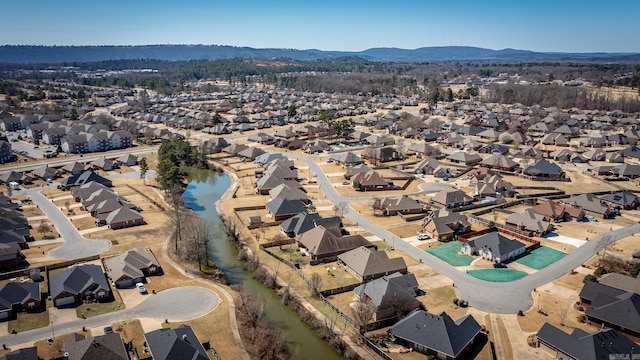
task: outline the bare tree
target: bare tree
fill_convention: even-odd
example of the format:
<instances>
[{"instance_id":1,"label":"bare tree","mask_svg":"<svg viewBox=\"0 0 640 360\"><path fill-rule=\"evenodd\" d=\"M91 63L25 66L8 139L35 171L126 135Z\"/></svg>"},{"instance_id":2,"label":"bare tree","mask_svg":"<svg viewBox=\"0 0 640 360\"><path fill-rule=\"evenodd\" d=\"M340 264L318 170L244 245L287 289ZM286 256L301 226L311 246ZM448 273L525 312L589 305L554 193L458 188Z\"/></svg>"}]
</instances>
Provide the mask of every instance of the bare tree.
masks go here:
<instances>
[{"instance_id":1,"label":"bare tree","mask_svg":"<svg viewBox=\"0 0 640 360\"><path fill-rule=\"evenodd\" d=\"M283 331L272 327L268 323L264 322L263 326L259 327L256 332L255 343L259 359L264 360L287 358L288 347L285 336Z\"/></svg>"},{"instance_id":2,"label":"bare tree","mask_svg":"<svg viewBox=\"0 0 640 360\"><path fill-rule=\"evenodd\" d=\"M255 330L260 326L260 322L264 319L266 306L266 298L258 298L252 295L243 289L241 289L238 294L237 299L238 307L238 311L241 316L244 323L252 330L249 334L250 340L254 340L256 335Z\"/></svg>"},{"instance_id":3,"label":"bare tree","mask_svg":"<svg viewBox=\"0 0 640 360\"><path fill-rule=\"evenodd\" d=\"M413 298L406 294L398 294L394 293L394 295L390 300L387 306L392 312L395 317L399 319L407 312L411 309L411 305L413 304Z\"/></svg>"},{"instance_id":4,"label":"bare tree","mask_svg":"<svg viewBox=\"0 0 640 360\"><path fill-rule=\"evenodd\" d=\"M70 210L70 201L66 200L64 203L64 205L67 211L68 214Z\"/></svg>"},{"instance_id":5,"label":"bare tree","mask_svg":"<svg viewBox=\"0 0 640 360\"><path fill-rule=\"evenodd\" d=\"M310 279L311 285L310 283L311 287L314 296L319 296L319 290L322 284L322 279L321 274L313 272Z\"/></svg>"},{"instance_id":6,"label":"bare tree","mask_svg":"<svg viewBox=\"0 0 640 360\"><path fill-rule=\"evenodd\" d=\"M560 311L561 326L565 326L565 320L568 314L568 310L566 309L564 309Z\"/></svg>"},{"instance_id":7,"label":"bare tree","mask_svg":"<svg viewBox=\"0 0 640 360\"><path fill-rule=\"evenodd\" d=\"M348 203L344 201L340 201L342 202L338 202L338 204L336 206L337 208L340 212L341 217L345 216L344 215L344 211L348 205Z\"/></svg>"},{"instance_id":8,"label":"bare tree","mask_svg":"<svg viewBox=\"0 0 640 360\"><path fill-rule=\"evenodd\" d=\"M602 248L602 265L604 268L604 262L606 255L607 250L608 248L615 240L610 234L606 234L600 239L599 244Z\"/></svg>"},{"instance_id":9,"label":"bare tree","mask_svg":"<svg viewBox=\"0 0 640 360\"><path fill-rule=\"evenodd\" d=\"M358 301L352 306L351 310L353 318L360 331L361 335L366 331L367 325L375 318L376 308L372 301L362 295Z\"/></svg>"},{"instance_id":10,"label":"bare tree","mask_svg":"<svg viewBox=\"0 0 640 360\"><path fill-rule=\"evenodd\" d=\"M370 206L373 212L373 215L375 215L377 210L379 210L381 207L382 201L380 198L376 197L374 197L369 203Z\"/></svg>"},{"instance_id":11,"label":"bare tree","mask_svg":"<svg viewBox=\"0 0 640 360\"><path fill-rule=\"evenodd\" d=\"M184 219L184 210L183 212L184 205L182 199L182 190L179 184L174 184L170 190L170 197L172 208L169 214L171 220L170 222L175 232L174 234L175 250L178 251L178 244L182 239L182 223Z\"/></svg>"},{"instance_id":12,"label":"bare tree","mask_svg":"<svg viewBox=\"0 0 640 360\"><path fill-rule=\"evenodd\" d=\"M190 232L189 236L187 236L184 242L184 246L183 256L189 260L193 261L193 260L197 261L200 272L203 270L202 265L208 263L208 244L211 238L211 230L209 224L206 220L200 219L194 214L190 214L186 222Z\"/></svg>"},{"instance_id":13,"label":"bare tree","mask_svg":"<svg viewBox=\"0 0 640 360\"><path fill-rule=\"evenodd\" d=\"M42 221L39 225L37 229L38 232L43 235L50 231L51 231L51 226L49 222L47 221Z\"/></svg>"}]
</instances>

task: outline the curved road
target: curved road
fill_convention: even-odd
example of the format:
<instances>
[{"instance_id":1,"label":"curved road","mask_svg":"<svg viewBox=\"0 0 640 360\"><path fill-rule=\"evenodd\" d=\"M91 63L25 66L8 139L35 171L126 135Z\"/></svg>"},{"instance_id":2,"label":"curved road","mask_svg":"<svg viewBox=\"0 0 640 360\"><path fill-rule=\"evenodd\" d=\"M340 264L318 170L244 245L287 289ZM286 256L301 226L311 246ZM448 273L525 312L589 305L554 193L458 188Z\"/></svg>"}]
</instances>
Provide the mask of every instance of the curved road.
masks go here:
<instances>
[{"instance_id":1,"label":"curved road","mask_svg":"<svg viewBox=\"0 0 640 360\"><path fill-rule=\"evenodd\" d=\"M175 322L190 320L206 314L214 309L219 304L220 300L214 292L200 287L189 286L169 289L160 292L154 295L149 295L145 301L134 307L85 319L80 319L60 324L53 324L53 332L63 334L81 330L83 326L91 328L109 325L116 322L139 318L150 318ZM8 335L0 337L0 342L9 347L17 344L30 343L43 339L50 338L52 334L52 326L22 332L15 335Z\"/></svg>"},{"instance_id":2,"label":"curved road","mask_svg":"<svg viewBox=\"0 0 640 360\"><path fill-rule=\"evenodd\" d=\"M72 259L85 257L99 254L108 249L111 243L106 240L89 240L82 237L76 228L72 223L53 202L45 197L41 192L49 187L21 190L22 194L29 196L34 203L38 205L40 209L52 222L64 240L64 244L50 251L49 255L55 258L62 259Z\"/></svg>"},{"instance_id":3,"label":"curved road","mask_svg":"<svg viewBox=\"0 0 640 360\"><path fill-rule=\"evenodd\" d=\"M593 257L603 246L603 240L607 235L612 242L619 240L640 231L640 224L634 225L616 230L596 237L558 261L545 268L518 280L505 283L487 282L468 275L458 270L447 263L405 242L391 233L379 227L368 219L347 207L344 212L344 216L348 217L372 234L378 236L409 255L450 278L453 282L462 298L468 301L470 305L483 311L494 313L517 313L519 309L525 311L533 306L532 290L567 274ZM338 194L320 167L309 158L285 154L308 165L311 171L317 174L316 178L321 189L331 203L361 201L366 198L347 198ZM422 192L426 192L425 187L421 187Z\"/></svg>"}]
</instances>

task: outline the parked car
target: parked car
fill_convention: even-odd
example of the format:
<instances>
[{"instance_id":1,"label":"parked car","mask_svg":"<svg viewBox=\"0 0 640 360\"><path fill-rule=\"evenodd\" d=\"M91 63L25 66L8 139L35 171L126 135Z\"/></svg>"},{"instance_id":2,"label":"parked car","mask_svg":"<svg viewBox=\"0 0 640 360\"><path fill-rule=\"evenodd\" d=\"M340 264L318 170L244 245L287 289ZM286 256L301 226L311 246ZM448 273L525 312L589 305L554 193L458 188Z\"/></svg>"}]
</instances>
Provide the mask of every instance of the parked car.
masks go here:
<instances>
[{"instance_id":1,"label":"parked car","mask_svg":"<svg viewBox=\"0 0 640 360\"><path fill-rule=\"evenodd\" d=\"M591 222L598 222L598 219L596 217L592 216L586 216L586 219Z\"/></svg>"},{"instance_id":2,"label":"parked car","mask_svg":"<svg viewBox=\"0 0 640 360\"><path fill-rule=\"evenodd\" d=\"M147 294L147 291L143 283L136 283L136 287L141 294Z\"/></svg>"},{"instance_id":3,"label":"parked car","mask_svg":"<svg viewBox=\"0 0 640 360\"><path fill-rule=\"evenodd\" d=\"M430 238L429 234L424 233L420 233L419 235L418 233L418 237L417 235L418 240L426 240Z\"/></svg>"},{"instance_id":4,"label":"parked car","mask_svg":"<svg viewBox=\"0 0 640 360\"><path fill-rule=\"evenodd\" d=\"M107 326L105 327L104 328L104 334L109 334L113 333L113 328L111 326Z\"/></svg>"},{"instance_id":5,"label":"parked car","mask_svg":"<svg viewBox=\"0 0 640 360\"><path fill-rule=\"evenodd\" d=\"M494 263L493 266L495 268L507 268L507 265L504 263Z\"/></svg>"}]
</instances>

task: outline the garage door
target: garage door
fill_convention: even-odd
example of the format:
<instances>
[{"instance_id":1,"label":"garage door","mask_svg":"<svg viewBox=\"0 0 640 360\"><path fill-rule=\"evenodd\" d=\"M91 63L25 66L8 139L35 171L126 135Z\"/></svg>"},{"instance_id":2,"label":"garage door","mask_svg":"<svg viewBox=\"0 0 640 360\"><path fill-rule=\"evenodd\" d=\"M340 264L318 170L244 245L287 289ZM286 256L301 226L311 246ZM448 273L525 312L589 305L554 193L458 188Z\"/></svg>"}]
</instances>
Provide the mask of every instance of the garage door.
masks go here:
<instances>
[{"instance_id":1,"label":"garage door","mask_svg":"<svg viewBox=\"0 0 640 360\"><path fill-rule=\"evenodd\" d=\"M5 312L0 312L0 320L4 320L8 318L9 316L9 311L3 311Z\"/></svg>"},{"instance_id":2,"label":"garage door","mask_svg":"<svg viewBox=\"0 0 640 360\"><path fill-rule=\"evenodd\" d=\"M130 279L128 280L124 280L116 282L116 286L119 288L124 288L133 287L134 282L135 281Z\"/></svg>"},{"instance_id":3,"label":"garage door","mask_svg":"<svg viewBox=\"0 0 640 360\"><path fill-rule=\"evenodd\" d=\"M55 306L61 306L73 304L75 302L75 298L73 297L66 297L64 298L56 299L55 302Z\"/></svg>"}]
</instances>

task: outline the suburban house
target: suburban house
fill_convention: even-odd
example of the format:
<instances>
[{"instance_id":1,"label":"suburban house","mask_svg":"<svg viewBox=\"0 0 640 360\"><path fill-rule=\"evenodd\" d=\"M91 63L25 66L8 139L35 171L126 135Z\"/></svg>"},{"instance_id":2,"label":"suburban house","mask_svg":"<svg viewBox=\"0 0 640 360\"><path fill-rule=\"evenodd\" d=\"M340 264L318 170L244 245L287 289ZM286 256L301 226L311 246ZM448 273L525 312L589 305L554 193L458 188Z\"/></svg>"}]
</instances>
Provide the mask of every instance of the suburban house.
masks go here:
<instances>
[{"instance_id":1,"label":"suburban house","mask_svg":"<svg viewBox=\"0 0 640 360\"><path fill-rule=\"evenodd\" d=\"M513 197L516 192L514 186L509 182L505 181L503 177L499 174L485 176L483 180L477 180L476 186L475 195L482 197L490 196L492 197L496 197L499 195L506 197Z\"/></svg>"},{"instance_id":2,"label":"suburban house","mask_svg":"<svg viewBox=\"0 0 640 360\"><path fill-rule=\"evenodd\" d=\"M109 213L108 214L105 219L105 223L112 229L117 229L129 227L133 226L144 225L145 223L143 216L138 212L125 206L120 208Z\"/></svg>"},{"instance_id":3,"label":"suburban house","mask_svg":"<svg viewBox=\"0 0 640 360\"><path fill-rule=\"evenodd\" d=\"M237 143L234 143L222 149L222 152L235 156L242 151L243 151L248 148L249 148L249 146Z\"/></svg>"},{"instance_id":4,"label":"suburban house","mask_svg":"<svg viewBox=\"0 0 640 360\"><path fill-rule=\"evenodd\" d=\"M522 173L529 176L536 178L545 179L559 179L564 178L564 173L561 167L543 158L538 160L533 163L529 164L523 169Z\"/></svg>"},{"instance_id":5,"label":"suburban house","mask_svg":"<svg viewBox=\"0 0 640 360\"><path fill-rule=\"evenodd\" d=\"M302 148L306 153L313 154L317 154L331 149L330 145L325 142L321 140L314 140L316 141L309 142L305 144Z\"/></svg>"},{"instance_id":6,"label":"suburban house","mask_svg":"<svg viewBox=\"0 0 640 360\"><path fill-rule=\"evenodd\" d=\"M115 160L118 165L121 166L130 166L128 167L134 166L138 164L138 159L136 155L130 154L126 154L119 157Z\"/></svg>"},{"instance_id":7,"label":"suburban house","mask_svg":"<svg viewBox=\"0 0 640 360\"><path fill-rule=\"evenodd\" d=\"M395 324L388 332L394 338L396 343L407 347L422 354L435 356L436 358L450 360L463 358L466 352L470 348L481 333L482 328L472 315L468 315L455 321L444 312L434 315L422 310L415 310Z\"/></svg>"},{"instance_id":8,"label":"suburban house","mask_svg":"<svg viewBox=\"0 0 640 360\"><path fill-rule=\"evenodd\" d=\"M640 341L640 294L620 289L594 282L586 281L579 295L581 302L586 308L585 315L590 322L596 325L615 329L630 337L633 341Z\"/></svg>"},{"instance_id":9,"label":"suburban house","mask_svg":"<svg viewBox=\"0 0 640 360\"><path fill-rule=\"evenodd\" d=\"M366 247L362 246L355 249L342 253L337 256L338 263L344 266L347 270L351 272L360 280L364 282L397 272L403 273L407 273L407 265L402 257L389 259L386 252L373 250Z\"/></svg>"},{"instance_id":10,"label":"suburban house","mask_svg":"<svg viewBox=\"0 0 640 360\"><path fill-rule=\"evenodd\" d=\"M284 198L288 200L299 200L308 205L311 202L306 192L303 191L300 186L292 187L287 184L287 183L283 183L268 191L271 199L274 199L280 197Z\"/></svg>"},{"instance_id":11,"label":"suburban house","mask_svg":"<svg viewBox=\"0 0 640 360\"><path fill-rule=\"evenodd\" d=\"M513 171L517 166L518 168L518 163L507 157L501 154L496 154L494 153L480 162L481 166L489 168L502 170L507 171Z\"/></svg>"},{"instance_id":12,"label":"suburban house","mask_svg":"<svg viewBox=\"0 0 640 360\"><path fill-rule=\"evenodd\" d=\"M112 297L110 287L106 277L100 266L91 264L84 264L70 267L63 271L50 275L49 280L49 293L56 307L75 304L80 301L87 299L108 299Z\"/></svg>"},{"instance_id":13,"label":"suburban house","mask_svg":"<svg viewBox=\"0 0 640 360\"><path fill-rule=\"evenodd\" d=\"M636 209L640 203L640 198L633 193L628 191L624 191L616 193L605 195L601 197L601 200L615 208L619 208L628 210L631 209Z\"/></svg>"},{"instance_id":14,"label":"suburban house","mask_svg":"<svg viewBox=\"0 0 640 360\"><path fill-rule=\"evenodd\" d=\"M116 195L104 185L97 182L91 181L82 185L71 188L71 193L75 201L79 202L87 198L92 194L100 190L111 192Z\"/></svg>"},{"instance_id":15,"label":"suburban house","mask_svg":"<svg viewBox=\"0 0 640 360\"><path fill-rule=\"evenodd\" d=\"M36 178L38 178L44 180L50 179L54 179L58 178L59 174L59 172L56 168L50 167L46 165L43 165L32 171L31 174Z\"/></svg>"},{"instance_id":16,"label":"suburban house","mask_svg":"<svg viewBox=\"0 0 640 360\"><path fill-rule=\"evenodd\" d=\"M272 173L268 175L264 175L257 179L255 185L257 193L263 195L268 195L271 190L283 184L283 183L292 188L301 188L302 186L297 181L293 180L286 180L282 178L281 179L277 173Z\"/></svg>"},{"instance_id":17,"label":"suburban house","mask_svg":"<svg viewBox=\"0 0 640 360\"><path fill-rule=\"evenodd\" d=\"M158 261L152 252L140 248L136 248L108 259L104 261L105 267L110 278L114 282L116 287L121 288L131 287L138 282L143 282L146 276L162 274L162 269Z\"/></svg>"},{"instance_id":18,"label":"suburban house","mask_svg":"<svg viewBox=\"0 0 640 360\"><path fill-rule=\"evenodd\" d=\"M109 159L104 157L103 158L94 160L90 163L90 167L95 170L111 171L118 165L116 164L115 164L113 159Z\"/></svg>"},{"instance_id":19,"label":"suburban house","mask_svg":"<svg viewBox=\"0 0 640 360\"><path fill-rule=\"evenodd\" d=\"M0 356L0 360L41 360L38 356L37 349L34 345L33 347L24 348L11 351L6 353L2 356Z\"/></svg>"},{"instance_id":20,"label":"suburban house","mask_svg":"<svg viewBox=\"0 0 640 360\"><path fill-rule=\"evenodd\" d=\"M384 212L384 214L388 216L400 214L413 214L422 213L424 210L424 206L423 204L407 195L403 195L399 197L387 198L382 199L380 203L380 207Z\"/></svg>"},{"instance_id":21,"label":"suburban house","mask_svg":"<svg viewBox=\"0 0 640 360\"><path fill-rule=\"evenodd\" d=\"M472 154L465 152L460 151L450 155L446 157L447 160L453 163L463 164L468 166L472 166L481 162L483 158L477 154Z\"/></svg>"},{"instance_id":22,"label":"suburban house","mask_svg":"<svg viewBox=\"0 0 640 360\"><path fill-rule=\"evenodd\" d=\"M417 163L414 167L415 174L432 175L437 178L451 177L449 169L443 165L436 159L431 157L428 157Z\"/></svg>"},{"instance_id":23,"label":"suburban house","mask_svg":"<svg viewBox=\"0 0 640 360\"><path fill-rule=\"evenodd\" d=\"M570 206L562 203L563 202L552 200L548 200L533 207L532 210L539 214L543 215L550 219L552 219L557 222L566 221L582 221L585 214L584 210L579 208Z\"/></svg>"},{"instance_id":24,"label":"suburban house","mask_svg":"<svg viewBox=\"0 0 640 360\"><path fill-rule=\"evenodd\" d=\"M599 284L604 285L618 289L626 291L640 294L640 277L636 277L628 276L623 274L615 273L609 273L603 275L597 280Z\"/></svg>"},{"instance_id":25,"label":"suburban house","mask_svg":"<svg viewBox=\"0 0 640 360\"><path fill-rule=\"evenodd\" d=\"M590 193L586 193L584 194L574 195L562 201L567 205L583 209L587 213L591 213L599 215L606 219L614 216L614 210L609 206L602 200L596 196Z\"/></svg>"},{"instance_id":26,"label":"suburban house","mask_svg":"<svg viewBox=\"0 0 640 360\"><path fill-rule=\"evenodd\" d=\"M617 356L631 356L634 352L638 345L614 329L604 329L590 333L578 328L574 329L570 335L548 323L545 323L536 334L538 345L541 349L557 359L611 359Z\"/></svg>"},{"instance_id":27,"label":"suburban house","mask_svg":"<svg viewBox=\"0 0 640 360\"><path fill-rule=\"evenodd\" d=\"M67 190L73 187L83 185L89 182L94 182L102 184L108 187L112 187L112 182L108 179L97 174L92 171L86 171L78 175L73 175L67 178L62 181L60 187L65 190Z\"/></svg>"},{"instance_id":28,"label":"suburban house","mask_svg":"<svg viewBox=\"0 0 640 360\"><path fill-rule=\"evenodd\" d=\"M453 240L458 235L471 231L471 225L467 220L466 216L462 215L457 212L452 212L445 209L441 209L434 212L423 220L423 231L428 234L434 239L444 242Z\"/></svg>"},{"instance_id":29,"label":"suburban house","mask_svg":"<svg viewBox=\"0 0 640 360\"><path fill-rule=\"evenodd\" d=\"M369 161L374 164L379 164L385 162L393 161L401 158L401 156L395 148L386 146L388 147L371 147L365 148L362 152L361 157Z\"/></svg>"},{"instance_id":30,"label":"suburban house","mask_svg":"<svg viewBox=\"0 0 640 360\"><path fill-rule=\"evenodd\" d=\"M85 169L85 165L76 161L77 162L72 162L65 165L60 169L72 175L77 175L81 174L84 170Z\"/></svg>"},{"instance_id":31,"label":"suburban house","mask_svg":"<svg viewBox=\"0 0 640 360\"><path fill-rule=\"evenodd\" d=\"M369 248L376 248L373 244L360 235L341 236L341 234L333 232L321 225L298 235L296 239L298 247L315 261L330 262L336 260L338 255L350 250L363 246Z\"/></svg>"},{"instance_id":32,"label":"suburban house","mask_svg":"<svg viewBox=\"0 0 640 360\"><path fill-rule=\"evenodd\" d=\"M302 212L282 222L280 226L283 232L284 232L290 237L294 237L309 230L321 225L335 233L341 233L342 225L341 218L336 216L322 219L318 213L312 213Z\"/></svg>"},{"instance_id":33,"label":"suburban house","mask_svg":"<svg viewBox=\"0 0 640 360\"><path fill-rule=\"evenodd\" d=\"M249 147L241 151L236 154L239 158L244 159L252 160L252 161L257 157L265 153L265 151L259 148L253 147Z\"/></svg>"},{"instance_id":34,"label":"suburban house","mask_svg":"<svg viewBox=\"0 0 640 360\"><path fill-rule=\"evenodd\" d=\"M41 309L42 305L42 296L39 283L35 282L10 282L0 286L0 320L14 318L19 312L26 311L33 311Z\"/></svg>"},{"instance_id":35,"label":"suburban house","mask_svg":"<svg viewBox=\"0 0 640 360\"><path fill-rule=\"evenodd\" d=\"M438 208L453 208L470 204L473 202L473 198L468 195L461 190L450 187L444 188L433 196L430 201L431 205L432 205Z\"/></svg>"},{"instance_id":36,"label":"suburban house","mask_svg":"<svg viewBox=\"0 0 640 360\"><path fill-rule=\"evenodd\" d=\"M374 170L369 171L364 173L359 173L355 175L351 178L354 188L359 191L382 191L384 190L399 189L394 186L391 180L383 178L379 173Z\"/></svg>"},{"instance_id":37,"label":"suburban house","mask_svg":"<svg viewBox=\"0 0 640 360\"><path fill-rule=\"evenodd\" d=\"M505 224L507 227L521 231L526 231L531 233L531 236L535 236L542 237L552 230L552 226L545 215L538 214L532 209L528 209L521 213L513 213L507 216L505 220Z\"/></svg>"},{"instance_id":38,"label":"suburban house","mask_svg":"<svg viewBox=\"0 0 640 360\"><path fill-rule=\"evenodd\" d=\"M492 262L503 262L514 259L525 252L526 248L525 244L519 241L510 239L497 232L491 232L469 241L462 243L461 248L461 252L469 256L477 255Z\"/></svg>"},{"instance_id":39,"label":"suburban house","mask_svg":"<svg viewBox=\"0 0 640 360\"><path fill-rule=\"evenodd\" d=\"M347 167L345 171L345 177L346 179L350 179L354 176L359 173L365 173L373 170L368 166L366 164L362 163L357 165Z\"/></svg>"},{"instance_id":40,"label":"suburban house","mask_svg":"<svg viewBox=\"0 0 640 360\"><path fill-rule=\"evenodd\" d=\"M351 152L348 152L344 153L338 153L331 155L330 159L331 159L337 164L339 164L347 166L352 166L364 163L363 159Z\"/></svg>"},{"instance_id":41,"label":"suburban house","mask_svg":"<svg viewBox=\"0 0 640 360\"><path fill-rule=\"evenodd\" d=\"M150 352L154 360L174 360L178 359L199 360L208 360L209 358L206 351L190 326L183 324L174 329L170 328L164 328L149 332L144 334Z\"/></svg>"},{"instance_id":42,"label":"suburban house","mask_svg":"<svg viewBox=\"0 0 640 360\"><path fill-rule=\"evenodd\" d=\"M77 333L73 333L64 340L64 350L68 355L68 359L98 359L121 360L129 360L129 356L120 333L112 333L87 338L83 334Z\"/></svg>"},{"instance_id":43,"label":"suburban house","mask_svg":"<svg viewBox=\"0 0 640 360\"><path fill-rule=\"evenodd\" d=\"M12 161L14 158L14 156L12 152L12 148L10 143L6 141L2 140L0 140L0 163L4 163Z\"/></svg>"},{"instance_id":44,"label":"suburban house","mask_svg":"<svg viewBox=\"0 0 640 360\"><path fill-rule=\"evenodd\" d=\"M396 317L398 313L403 314L416 309L420 307L420 301L415 298L419 285L414 275L409 273L404 274L396 272L365 283L359 286L354 289L355 299L362 302L371 302L375 307L375 321Z\"/></svg>"},{"instance_id":45,"label":"suburban house","mask_svg":"<svg viewBox=\"0 0 640 360\"><path fill-rule=\"evenodd\" d=\"M270 214L272 218L276 221L285 220L298 214L307 211L305 203L300 200L290 200L283 197L278 197L266 203L266 207Z\"/></svg>"},{"instance_id":46,"label":"suburban house","mask_svg":"<svg viewBox=\"0 0 640 360\"><path fill-rule=\"evenodd\" d=\"M25 258L21 251L21 248L19 244L15 242L10 242L8 243L0 243L0 270L3 270L15 268L21 266Z\"/></svg>"}]
</instances>

